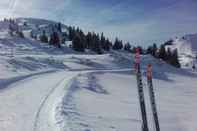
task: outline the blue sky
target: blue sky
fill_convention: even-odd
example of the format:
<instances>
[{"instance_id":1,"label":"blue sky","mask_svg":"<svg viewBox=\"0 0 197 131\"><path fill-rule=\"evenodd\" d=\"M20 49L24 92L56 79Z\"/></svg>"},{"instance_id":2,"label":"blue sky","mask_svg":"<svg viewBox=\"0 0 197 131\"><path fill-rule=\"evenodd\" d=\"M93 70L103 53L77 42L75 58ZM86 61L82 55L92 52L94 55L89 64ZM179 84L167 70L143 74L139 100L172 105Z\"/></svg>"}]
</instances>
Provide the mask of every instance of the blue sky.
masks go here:
<instances>
[{"instance_id":1,"label":"blue sky","mask_svg":"<svg viewBox=\"0 0 197 131\"><path fill-rule=\"evenodd\" d=\"M83 30L88 31L104 32L104 34L112 39L114 39L116 36L120 38L124 41L128 41L134 44L148 45L154 42L159 44L166 40L174 37L192 33L197 33L197 0L0 0L0 17L7 17L11 16L18 17L35 17L61 21L68 25L73 25L81 27Z\"/></svg>"}]
</instances>

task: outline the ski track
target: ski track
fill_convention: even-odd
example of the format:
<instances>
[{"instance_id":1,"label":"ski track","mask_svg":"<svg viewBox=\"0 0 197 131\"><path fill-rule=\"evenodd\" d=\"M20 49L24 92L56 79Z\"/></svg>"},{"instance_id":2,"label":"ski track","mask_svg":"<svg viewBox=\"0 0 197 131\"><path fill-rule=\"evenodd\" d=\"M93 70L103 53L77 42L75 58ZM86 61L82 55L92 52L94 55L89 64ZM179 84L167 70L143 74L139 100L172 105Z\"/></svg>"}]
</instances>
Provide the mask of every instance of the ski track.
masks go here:
<instances>
[{"instance_id":1,"label":"ski track","mask_svg":"<svg viewBox=\"0 0 197 131\"><path fill-rule=\"evenodd\" d=\"M55 130L59 130L59 125L58 125L54 125L58 123L56 123L56 119L54 119L53 123L48 123L48 120L50 119L45 119L39 118L45 115L47 115L47 118L51 117L50 116L50 112L56 111L55 110L56 106L59 101L63 101L62 100L65 95L69 95L69 91L71 87L71 85L74 79L79 75L85 74L94 73L111 72L109 73L115 72L130 71L134 71L131 69L110 69L112 70L106 69L102 69L90 70L86 70L82 69L84 70L75 70L68 72L71 73L77 73L73 76L69 78L67 77L66 77L59 81L44 99L41 105L38 110L35 120L34 125L34 130L32 131L41 131L45 130L49 131L49 130L53 131ZM58 94L59 100L57 98L53 98L58 96L57 95L53 96L51 95L55 94ZM66 90L64 90L62 89L66 87ZM54 113L52 117L55 117L55 115ZM43 114L41 113L45 113L48 112L47 114ZM47 100L51 98L53 100ZM49 103L50 103L50 105L46 105ZM69 130L69 127L66 128ZM60 91L56 91L59 89ZM57 127L58 126L58 129L56 129ZM54 107L54 111L53 109ZM60 93L61 92L61 95ZM55 99L57 100L54 100ZM54 102L51 102L52 101ZM48 106L50 107L47 107ZM43 125L44 124L46 125Z\"/></svg>"},{"instance_id":2,"label":"ski track","mask_svg":"<svg viewBox=\"0 0 197 131\"><path fill-rule=\"evenodd\" d=\"M33 120L33 119L36 120L32 114L37 114L33 112L35 112L35 108L38 107L37 115L39 115L39 110L41 110L43 103L47 100L44 100L41 104L41 106L39 106L40 100L41 102L44 94L45 97L43 98L47 99L50 94L59 82L60 81L56 82L58 80L54 80L54 83L56 83L56 85L51 87L53 84L53 81L46 84L46 86L41 83L42 80L47 81L47 79L52 78L53 75L57 77L59 74L61 77L59 79L61 78L61 81L66 77L62 78L61 73L66 74L65 72L60 72L52 73L52 72L48 74L38 74L34 76L28 77L25 79L12 83L6 88L0 92L0 98L2 98L0 103L1 108L0 108L2 115L1 113L0 126L0 130L9 131L14 130L19 131L30 128L31 123L29 122ZM28 117L21 120L21 117L25 117L27 115ZM6 110L9 105L12 108L8 108L10 110ZM35 87L39 88L42 87L42 89L35 89ZM29 123L26 125L21 123ZM30 107L29 110L31 111L28 111L28 107ZM33 91L32 94L30 94L32 90ZM5 103L3 102L8 101ZM30 119L27 118L31 117L30 118ZM48 92L50 93L45 93Z\"/></svg>"},{"instance_id":3,"label":"ski track","mask_svg":"<svg viewBox=\"0 0 197 131\"><path fill-rule=\"evenodd\" d=\"M37 124L41 110L48 98L60 84L65 78L65 77L59 81L54 87L54 89L53 87L47 96L46 96L38 109L38 111L37 111L35 120L34 125L33 131L36 131L37 127Z\"/></svg>"},{"instance_id":4,"label":"ski track","mask_svg":"<svg viewBox=\"0 0 197 131\"><path fill-rule=\"evenodd\" d=\"M99 69L97 70L84 70L62 71L48 71L37 73L32 74L16 78L8 82L1 88L0 93L0 105L1 107L0 112L3 116L0 120L0 130L9 131L13 130L18 131L24 130L35 131L40 131L41 128L45 126L51 130L48 126L49 125L45 125L39 124L43 122L40 118L41 113L47 103L50 96L54 95L53 94L58 88L63 90L65 87L69 89L69 82L73 79L78 75L81 74L95 72L93 73L100 72L119 72L131 70L132 69L114 69L116 70L110 69L112 70L106 69ZM7 107L8 106L14 107L12 108L8 108L10 110L6 111ZM51 98L54 103L57 98ZM47 112L47 115L49 115L50 112ZM64 94L65 96L65 92L60 92ZM49 83L43 83L46 82L49 81ZM8 104L4 104L5 101ZM54 123L48 123L50 124L56 124ZM39 93L41 94L35 94L37 93L35 92ZM25 119L25 116L29 116L27 117ZM38 89L38 88L42 88L43 89ZM37 130L38 128L39 126L39 130ZM56 78L55 80L53 79ZM32 101L27 101L30 100ZM38 107L37 109L35 108Z\"/></svg>"},{"instance_id":5,"label":"ski track","mask_svg":"<svg viewBox=\"0 0 197 131\"><path fill-rule=\"evenodd\" d=\"M22 76L15 77L8 79L1 79L0 82L0 90L4 89L8 87L13 84L16 84L18 82L22 83L21 82L26 80L29 79L27 80L33 79L34 76L37 76L46 74L55 72L58 70L50 70L48 71L44 71L30 74Z\"/></svg>"}]
</instances>

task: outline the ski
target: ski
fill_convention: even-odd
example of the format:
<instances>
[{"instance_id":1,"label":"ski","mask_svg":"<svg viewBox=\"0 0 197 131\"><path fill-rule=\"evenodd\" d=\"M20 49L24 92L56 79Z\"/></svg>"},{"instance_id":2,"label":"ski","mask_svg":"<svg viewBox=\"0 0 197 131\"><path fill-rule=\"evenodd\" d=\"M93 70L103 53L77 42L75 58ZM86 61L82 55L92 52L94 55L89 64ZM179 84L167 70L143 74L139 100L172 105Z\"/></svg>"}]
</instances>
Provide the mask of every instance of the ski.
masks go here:
<instances>
[{"instance_id":1,"label":"ski","mask_svg":"<svg viewBox=\"0 0 197 131\"><path fill-rule=\"evenodd\" d=\"M140 68L140 53L139 49L136 50L135 61L135 66L136 74L137 82L138 94L140 106L142 119L142 131L148 131L148 124L147 120L146 109L144 95L142 80L142 78Z\"/></svg>"},{"instance_id":2,"label":"ski","mask_svg":"<svg viewBox=\"0 0 197 131\"><path fill-rule=\"evenodd\" d=\"M155 100L155 96L153 87L152 76L152 66L150 63L147 68L147 82L149 90L149 94L151 105L152 111L154 122L155 127L156 131L160 131L159 121L157 113L156 103Z\"/></svg>"}]
</instances>

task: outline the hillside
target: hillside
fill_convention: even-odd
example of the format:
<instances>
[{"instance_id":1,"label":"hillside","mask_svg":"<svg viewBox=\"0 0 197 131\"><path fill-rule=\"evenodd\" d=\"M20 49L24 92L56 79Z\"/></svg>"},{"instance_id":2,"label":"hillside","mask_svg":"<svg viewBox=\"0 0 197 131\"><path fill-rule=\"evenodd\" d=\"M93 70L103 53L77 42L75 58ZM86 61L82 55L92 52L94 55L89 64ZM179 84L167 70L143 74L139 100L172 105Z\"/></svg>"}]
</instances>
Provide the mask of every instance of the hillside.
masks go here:
<instances>
[{"instance_id":1,"label":"hillside","mask_svg":"<svg viewBox=\"0 0 197 131\"><path fill-rule=\"evenodd\" d=\"M0 22L0 108L0 130L5 131L99 131L141 131L141 116L139 108L139 101L137 91L137 83L134 65L135 59L135 55L123 50L111 50L99 55L94 52L84 51L86 52L77 52L69 47L70 41L66 41L65 43L61 43L63 48L59 48L53 45L47 43L39 42L41 41L30 37L32 31L37 35L41 34L43 30L52 31L51 24L55 24L56 22L38 19L20 18L16 20L22 31L24 32L25 38L15 35L11 36L9 32L9 26L8 22ZM194 101L196 100L197 91L195 87L197 83L197 73L187 69L180 69L172 66L161 60L155 58L150 55L141 55L141 69L147 109L147 114L150 131L154 129L151 110L148 93L148 87L146 79L146 69L148 64L153 64L153 81L161 130L174 131L196 131L196 125L197 117L195 117L197 105ZM179 44L180 55L186 56L193 55L193 49L190 53L191 48L186 43L187 40L176 39L170 47L177 48ZM64 31L67 31L67 26L62 25Z\"/></svg>"},{"instance_id":2,"label":"hillside","mask_svg":"<svg viewBox=\"0 0 197 131\"><path fill-rule=\"evenodd\" d=\"M172 45L167 45L166 48L168 48L168 47L172 49L172 50L177 49L178 51L180 62L183 68L189 68L187 67L191 68L193 64L197 64L196 55L197 57L197 34L193 34L191 35L186 35L180 38L173 39Z\"/></svg>"}]
</instances>

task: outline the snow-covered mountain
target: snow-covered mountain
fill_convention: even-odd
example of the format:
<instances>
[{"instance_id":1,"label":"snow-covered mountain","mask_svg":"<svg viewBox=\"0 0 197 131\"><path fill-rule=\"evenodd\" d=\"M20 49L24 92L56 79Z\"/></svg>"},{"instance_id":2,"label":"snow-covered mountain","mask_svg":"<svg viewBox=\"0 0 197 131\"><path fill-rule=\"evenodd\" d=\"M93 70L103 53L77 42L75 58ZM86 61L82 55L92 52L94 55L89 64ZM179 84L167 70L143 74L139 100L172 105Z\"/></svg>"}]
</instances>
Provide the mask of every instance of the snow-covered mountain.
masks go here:
<instances>
[{"instance_id":1,"label":"snow-covered mountain","mask_svg":"<svg viewBox=\"0 0 197 131\"><path fill-rule=\"evenodd\" d=\"M178 51L180 63L181 63L182 67L187 67L191 68L192 66L193 65L197 63L196 60L197 62L196 58L197 54L197 34L193 34L191 35L186 35L180 38L177 38L173 39L172 45L167 45L166 48L171 48L171 50L177 49Z\"/></svg>"}]
</instances>

